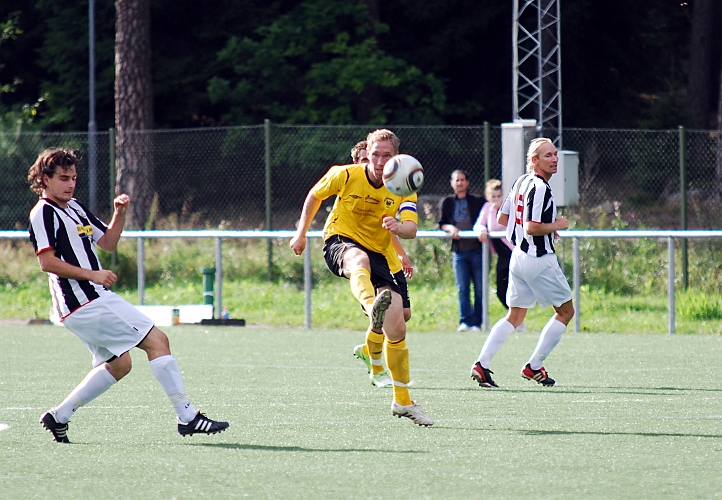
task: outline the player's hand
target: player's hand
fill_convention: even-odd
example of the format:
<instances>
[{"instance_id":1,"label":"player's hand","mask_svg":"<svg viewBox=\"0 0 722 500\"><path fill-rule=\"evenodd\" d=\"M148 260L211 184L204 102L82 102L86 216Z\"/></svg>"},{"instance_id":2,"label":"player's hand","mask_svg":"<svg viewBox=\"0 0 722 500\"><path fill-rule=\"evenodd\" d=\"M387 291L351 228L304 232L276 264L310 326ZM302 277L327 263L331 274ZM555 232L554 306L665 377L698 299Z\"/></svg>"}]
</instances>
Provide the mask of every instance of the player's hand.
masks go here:
<instances>
[{"instance_id":1,"label":"player's hand","mask_svg":"<svg viewBox=\"0 0 722 500\"><path fill-rule=\"evenodd\" d=\"M483 243L487 242L488 238L488 232L486 228L481 228L480 235L479 233L478 240Z\"/></svg>"},{"instance_id":2,"label":"player's hand","mask_svg":"<svg viewBox=\"0 0 722 500\"><path fill-rule=\"evenodd\" d=\"M129 206L130 202L130 197L126 194L121 194L114 199L114 209L116 214L121 215L125 215Z\"/></svg>"},{"instance_id":3,"label":"player's hand","mask_svg":"<svg viewBox=\"0 0 722 500\"><path fill-rule=\"evenodd\" d=\"M399 224L395 217L388 216L384 216L382 220L382 227L387 230L393 234L397 234L399 229Z\"/></svg>"},{"instance_id":4,"label":"player's hand","mask_svg":"<svg viewBox=\"0 0 722 500\"><path fill-rule=\"evenodd\" d=\"M411 278L413 275L413 267L412 263L408 257L409 256L402 255L401 257L400 255L402 266L402 270L406 278Z\"/></svg>"},{"instance_id":5,"label":"player's hand","mask_svg":"<svg viewBox=\"0 0 722 500\"><path fill-rule=\"evenodd\" d=\"M97 271L93 271L93 276L90 281L102 286L109 287L114 284L117 280L117 275L113 272L109 270L101 270Z\"/></svg>"},{"instance_id":6,"label":"player's hand","mask_svg":"<svg viewBox=\"0 0 722 500\"><path fill-rule=\"evenodd\" d=\"M290 241L290 246L296 255L301 255L306 247L307 241L306 243L306 238L305 234L296 234Z\"/></svg>"},{"instance_id":7,"label":"player's hand","mask_svg":"<svg viewBox=\"0 0 722 500\"><path fill-rule=\"evenodd\" d=\"M459 234L459 230L457 227L453 226L453 229L449 231L450 236L451 234L452 239L458 240L460 239Z\"/></svg>"},{"instance_id":8,"label":"player's hand","mask_svg":"<svg viewBox=\"0 0 722 500\"><path fill-rule=\"evenodd\" d=\"M556 220L556 229L559 230L563 230L568 229L569 225L568 219L564 216L558 216Z\"/></svg>"}]
</instances>

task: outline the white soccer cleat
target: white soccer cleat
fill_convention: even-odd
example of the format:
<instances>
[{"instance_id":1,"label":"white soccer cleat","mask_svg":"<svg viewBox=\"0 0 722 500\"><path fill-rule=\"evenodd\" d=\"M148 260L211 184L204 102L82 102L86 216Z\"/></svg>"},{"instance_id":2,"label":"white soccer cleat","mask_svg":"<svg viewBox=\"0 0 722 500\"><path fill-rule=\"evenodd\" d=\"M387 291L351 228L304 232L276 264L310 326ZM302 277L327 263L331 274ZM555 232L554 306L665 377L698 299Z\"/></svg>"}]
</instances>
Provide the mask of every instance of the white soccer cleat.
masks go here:
<instances>
[{"instance_id":1,"label":"white soccer cleat","mask_svg":"<svg viewBox=\"0 0 722 500\"><path fill-rule=\"evenodd\" d=\"M399 417L399 418L404 417L408 418L417 425L426 427L434 425L434 421L430 418L412 401L412 405L402 406L393 401L391 407L392 415Z\"/></svg>"}]
</instances>

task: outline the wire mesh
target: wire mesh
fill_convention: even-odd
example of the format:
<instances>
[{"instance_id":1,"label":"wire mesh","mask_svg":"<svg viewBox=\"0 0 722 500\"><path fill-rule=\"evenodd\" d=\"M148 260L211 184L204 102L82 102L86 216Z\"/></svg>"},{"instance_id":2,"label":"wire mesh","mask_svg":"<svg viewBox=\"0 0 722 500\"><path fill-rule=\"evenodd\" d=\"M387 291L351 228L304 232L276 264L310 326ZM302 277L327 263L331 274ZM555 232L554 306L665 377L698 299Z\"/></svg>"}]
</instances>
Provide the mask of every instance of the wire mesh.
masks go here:
<instances>
[{"instance_id":1,"label":"wire mesh","mask_svg":"<svg viewBox=\"0 0 722 500\"><path fill-rule=\"evenodd\" d=\"M153 215L155 228L203 229L209 228L260 229L294 229L307 192L331 165L351 163L350 148L378 126L325 126L269 124L249 126L130 132L141 136L154 170L152 192L157 194L157 211ZM679 212L680 192L679 131L588 129L564 129L565 149L579 152L579 189L581 207L620 203L638 210ZM88 154L90 141L95 140L97 181L96 200L97 212L103 219L110 216L115 169L110 163L114 147L109 132L83 133L0 133L0 229L26 229L27 215L35 200L26 183L27 170L44 147L61 146L78 149L81 159L76 197L89 204ZM420 195L420 218L435 217L435 201L451 192L449 181L452 170L463 169L469 173L472 193L482 194L484 185L484 126L389 126L401 139L400 151L417 157L425 168L426 180ZM720 192L720 170L716 165L717 133L708 131L688 131L686 135L686 182L692 227L715 229L721 227L722 217L708 205ZM489 138L490 177L501 178L501 126L492 126ZM678 215L667 218L663 227L670 229L680 228ZM655 227L656 221L639 221L647 227Z\"/></svg>"}]
</instances>

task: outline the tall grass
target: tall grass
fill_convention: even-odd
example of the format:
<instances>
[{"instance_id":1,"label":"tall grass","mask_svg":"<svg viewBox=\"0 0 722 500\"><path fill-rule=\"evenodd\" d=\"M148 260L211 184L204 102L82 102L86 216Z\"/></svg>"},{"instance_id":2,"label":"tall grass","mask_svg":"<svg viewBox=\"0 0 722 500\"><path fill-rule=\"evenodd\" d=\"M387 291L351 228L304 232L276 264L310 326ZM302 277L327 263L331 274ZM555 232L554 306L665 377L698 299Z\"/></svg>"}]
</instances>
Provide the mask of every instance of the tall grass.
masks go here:
<instances>
[{"instance_id":1,"label":"tall grass","mask_svg":"<svg viewBox=\"0 0 722 500\"><path fill-rule=\"evenodd\" d=\"M582 284L580 309L583 330L617 332L634 331L665 332L667 328L667 242L649 239L627 240L590 240L581 241ZM303 260L290 251L287 240L273 240L271 246L272 257L271 282L267 280L268 245L265 240L223 240L223 303L235 317L243 317L250 323L274 325L300 325L304 324ZM202 267L214 267L215 244L213 240L183 240L163 239L147 241L145 249L145 302L156 304L200 303L202 299ZM409 328L413 330L453 330L458 320L456 293L450 261L448 240L416 239L405 244L417 270L409 283L413 315ZM689 240L689 290L678 291L677 332L722 333L722 241ZM0 242L0 319L47 317L50 306L47 278L40 270L30 244L24 241ZM349 292L347 282L332 275L323 262L320 240L309 240L313 273L312 317L314 326L362 329L367 321ZM137 248L135 240L121 240L115 259L108 253L100 254L104 267L114 269L120 278L113 289L132 302L137 302ZM550 315L550 310L533 309L525 322L533 329L541 329ZM562 240L556 244L567 274L571 276L572 256L570 241ZM492 323L504 314L504 310L492 294L489 315ZM677 252L676 269L681 269L681 252ZM493 265L490 280L495 283Z\"/></svg>"}]
</instances>

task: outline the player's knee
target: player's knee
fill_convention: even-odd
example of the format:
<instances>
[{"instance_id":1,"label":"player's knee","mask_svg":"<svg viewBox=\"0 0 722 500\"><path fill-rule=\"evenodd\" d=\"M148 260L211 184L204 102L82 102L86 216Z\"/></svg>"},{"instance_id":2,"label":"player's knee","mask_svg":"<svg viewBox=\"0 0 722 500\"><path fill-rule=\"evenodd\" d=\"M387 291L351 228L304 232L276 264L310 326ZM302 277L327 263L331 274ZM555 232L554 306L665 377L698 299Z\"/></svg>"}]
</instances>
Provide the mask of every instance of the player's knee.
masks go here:
<instances>
[{"instance_id":1,"label":"player's knee","mask_svg":"<svg viewBox=\"0 0 722 500\"><path fill-rule=\"evenodd\" d=\"M118 381L124 377L129 374L132 368L132 360L130 355L126 352L114 360L110 362L106 363L106 368L116 381Z\"/></svg>"}]
</instances>

